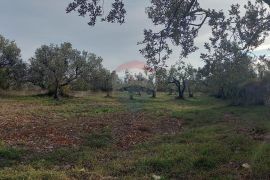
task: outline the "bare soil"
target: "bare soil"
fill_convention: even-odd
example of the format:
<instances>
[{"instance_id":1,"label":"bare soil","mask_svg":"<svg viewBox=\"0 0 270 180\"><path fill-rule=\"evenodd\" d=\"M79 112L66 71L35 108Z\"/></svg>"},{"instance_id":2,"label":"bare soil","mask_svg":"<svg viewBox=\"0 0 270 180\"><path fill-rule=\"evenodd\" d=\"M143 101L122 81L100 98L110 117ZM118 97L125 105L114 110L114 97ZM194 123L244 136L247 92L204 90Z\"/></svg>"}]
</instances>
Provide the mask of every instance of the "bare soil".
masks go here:
<instances>
[{"instance_id":1,"label":"bare soil","mask_svg":"<svg viewBox=\"0 0 270 180\"><path fill-rule=\"evenodd\" d=\"M0 108L2 110L0 118L0 133L1 139L7 144L13 147L18 147L38 151L52 151L57 148L66 147L73 147L80 146L84 139L84 135L94 132L99 131L105 127L110 127L112 131L112 136L117 147L127 149L136 144L144 142L155 135L160 134L174 134L182 130L182 120L164 117L155 118L144 113L111 113L94 117L80 117L68 119L57 117L53 113L42 116L33 115L25 113L23 114L17 113L28 111L29 109L34 110L39 109L35 106L28 105L27 110L23 104L17 104L12 107L4 109Z\"/></svg>"}]
</instances>

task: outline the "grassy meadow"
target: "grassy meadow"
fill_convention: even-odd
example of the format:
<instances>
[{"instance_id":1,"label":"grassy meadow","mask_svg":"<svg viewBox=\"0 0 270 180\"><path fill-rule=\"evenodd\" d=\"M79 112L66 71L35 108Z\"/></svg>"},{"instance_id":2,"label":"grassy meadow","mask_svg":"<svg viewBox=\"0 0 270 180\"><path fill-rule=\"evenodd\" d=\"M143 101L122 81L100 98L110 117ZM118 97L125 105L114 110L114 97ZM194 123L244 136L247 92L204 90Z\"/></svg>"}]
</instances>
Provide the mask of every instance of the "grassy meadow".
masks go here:
<instances>
[{"instance_id":1,"label":"grassy meadow","mask_svg":"<svg viewBox=\"0 0 270 180\"><path fill-rule=\"evenodd\" d=\"M183 100L178 100L171 96L159 93L157 99L153 99L145 95L135 97L135 100L128 100L128 94L116 94L111 98L104 98L104 94L88 94L87 96L68 98L57 101L45 96L0 96L0 179L135 179L270 179L270 107L258 106L231 106L229 102L202 95L198 95L194 98Z\"/></svg>"}]
</instances>

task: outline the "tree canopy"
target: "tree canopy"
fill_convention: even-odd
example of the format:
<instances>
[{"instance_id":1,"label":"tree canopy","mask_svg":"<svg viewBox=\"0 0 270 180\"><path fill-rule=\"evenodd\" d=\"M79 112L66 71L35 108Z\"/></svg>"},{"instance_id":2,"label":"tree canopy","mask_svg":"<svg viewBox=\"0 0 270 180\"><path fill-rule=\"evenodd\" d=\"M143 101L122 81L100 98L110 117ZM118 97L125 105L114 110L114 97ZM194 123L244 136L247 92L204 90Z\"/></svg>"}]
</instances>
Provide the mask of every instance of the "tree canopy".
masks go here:
<instances>
[{"instance_id":1,"label":"tree canopy","mask_svg":"<svg viewBox=\"0 0 270 180\"><path fill-rule=\"evenodd\" d=\"M54 96L57 100L62 87L69 85L72 82L80 77L87 69L87 61L88 53L84 51L82 52L72 48L72 45L69 43L64 43L59 46L51 44L52 45L44 45L37 49L34 57L30 59L30 76L31 82L49 90L54 93Z\"/></svg>"},{"instance_id":2,"label":"tree canopy","mask_svg":"<svg viewBox=\"0 0 270 180\"><path fill-rule=\"evenodd\" d=\"M181 56L185 57L190 53L194 52L197 48L193 41L198 35L198 33L202 26L208 22L212 26L216 19L223 15L222 11L209 7L208 9L202 8L200 4L202 0L151 0L151 5L145 9L149 19L151 19L154 25L159 27L158 30L148 29L150 30L144 30L144 40L140 42L145 46L141 51L148 59L152 59L156 56L161 59L166 58L166 55L162 57L159 53L163 52L168 55L169 55L171 51L168 45L168 40L170 40L173 44L181 47ZM82 17L89 16L89 25L94 26L98 20L121 24L125 22L125 17L126 13L124 0L114 0L108 13L104 12L104 0L73 0L68 6L66 10L68 14L73 11L77 11ZM268 23L264 22L269 18L262 19L260 16L262 12L257 5L264 6L266 4L270 5L270 0L255 0L256 6L252 1L247 1L247 5L244 7L250 8L250 13L245 17L241 23L244 23L244 21L253 19L250 23L257 21L256 24L260 24L262 27ZM236 12L230 12L237 15L239 5L236 3L234 11ZM249 36L245 33L242 33L243 36ZM264 12L267 10L264 7ZM248 27L246 25L245 31ZM257 34L257 31L253 32Z\"/></svg>"}]
</instances>

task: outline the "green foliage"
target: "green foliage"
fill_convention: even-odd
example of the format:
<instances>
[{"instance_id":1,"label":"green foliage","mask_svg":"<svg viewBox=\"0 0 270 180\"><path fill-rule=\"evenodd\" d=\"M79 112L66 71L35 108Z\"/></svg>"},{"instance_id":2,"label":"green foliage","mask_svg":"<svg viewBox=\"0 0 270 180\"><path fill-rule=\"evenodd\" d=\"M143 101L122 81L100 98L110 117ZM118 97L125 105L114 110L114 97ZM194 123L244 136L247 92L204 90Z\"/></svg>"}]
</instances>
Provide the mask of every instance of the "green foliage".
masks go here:
<instances>
[{"instance_id":1,"label":"green foliage","mask_svg":"<svg viewBox=\"0 0 270 180\"><path fill-rule=\"evenodd\" d=\"M31 82L43 88L47 89L54 94L54 98L58 98L59 94L63 93L62 88L70 84L80 78L85 78L86 79L90 76L92 76L88 74L93 71L96 66L101 66L102 59L99 56L98 58L93 54L84 51L82 52L72 48L72 45L69 43L64 43L59 46L51 44L50 46L44 45L40 48L36 50L35 57L31 58L30 63L30 70L29 70ZM80 83L82 83L82 79L81 79Z\"/></svg>"},{"instance_id":2,"label":"green foliage","mask_svg":"<svg viewBox=\"0 0 270 180\"><path fill-rule=\"evenodd\" d=\"M90 90L95 91L104 90L106 85L106 79L108 75L110 72L106 69L103 67L102 63L103 59L100 57L96 56L96 55L91 53L88 57L88 67L87 71L84 71L83 73L76 81L72 82L72 89L75 90Z\"/></svg>"},{"instance_id":3,"label":"green foliage","mask_svg":"<svg viewBox=\"0 0 270 180\"><path fill-rule=\"evenodd\" d=\"M245 83L240 86L239 86L237 94L234 96L233 103L235 105L269 105L270 103L270 93L269 89L270 83L269 76L267 73L266 75L261 78L263 79L256 79Z\"/></svg>"},{"instance_id":4,"label":"green foliage","mask_svg":"<svg viewBox=\"0 0 270 180\"><path fill-rule=\"evenodd\" d=\"M0 156L1 162L0 167L5 167L10 166L17 163L20 160L23 153L22 151L11 148L9 148L5 147L3 143L1 143L0 148Z\"/></svg>"},{"instance_id":5,"label":"green foliage","mask_svg":"<svg viewBox=\"0 0 270 180\"><path fill-rule=\"evenodd\" d=\"M194 97L194 93L193 91L197 80L196 77L197 71L191 64L187 64L183 61L180 61L175 64L176 65L171 66L171 67L168 73L168 83L173 84L177 87L178 94L178 98L183 99L185 95L184 94L187 89L188 92L189 97Z\"/></svg>"},{"instance_id":6,"label":"green foliage","mask_svg":"<svg viewBox=\"0 0 270 180\"><path fill-rule=\"evenodd\" d=\"M231 5L231 9L229 11L229 15L225 15L224 12L220 12L208 22L212 28L212 37L209 39L211 43L206 43L205 46L207 53L202 54L201 57L205 62L205 66L201 70L204 82L212 93L218 97L223 98L236 98L239 94L239 85L256 78L256 70L254 67L254 63L258 59L251 55L252 51L263 43L267 37L270 29L268 18L270 16L269 12L267 12L265 4L261 1L257 1L253 2L249 2L244 6L243 13L239 10L241 6L239 4ZM261 71L261 67L259 71Z\"/></svg>"},{"instance_id":7,"label":"green foliage","mask_svg":"<svg viewBox=\"0 0 270 180\"><path fill-rule=\"evenodd\" d=\"M4 37L0 35L0 88L5 89L11 88L15 89L16 88L20 88L25 81L27 76L26 77L27 68L26 63L23 62L21 58L21 51L17 46L15 42L4 38Z\"/></svg>"}]
</instances>

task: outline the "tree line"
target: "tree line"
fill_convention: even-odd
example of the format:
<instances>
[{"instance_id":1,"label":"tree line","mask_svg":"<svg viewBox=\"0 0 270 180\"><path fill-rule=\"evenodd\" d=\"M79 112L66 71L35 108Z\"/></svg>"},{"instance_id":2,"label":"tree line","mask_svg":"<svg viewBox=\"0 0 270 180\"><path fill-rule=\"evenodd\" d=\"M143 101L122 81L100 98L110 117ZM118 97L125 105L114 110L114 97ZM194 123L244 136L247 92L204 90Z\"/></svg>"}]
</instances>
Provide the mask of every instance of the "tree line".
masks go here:
<instances>
[{"instance_id":1,"label":"tree line","mask_svg":"<svg viewBox=\"0 0 270 180\"><path fill-rule=\"evenodd\" d=\"M269 100L269 58L264 55L258 55L253 51L263 44L269 35L270 25L269 0L261 0L247 1L245 5L232 4L228 12L210 8L206 9L201 7L199 0L152 0L150 6L146 8L146 13L153 23L153 29L144 29L144 39L137 44L142 46L140 52L147 61L146 72L146 77L140 75L132 76L127 73L124 81L119 80L115 72L108 71L102 65L102 58L87 52L74 49L70 43L64 43L60 45L45 45L38 48L28 64L21 60L20 51L15 42L8 40L1 36L0 65L0 82L1 88L19 87L27 81L48 90L56 99L65 94L64 91L68 86L75 90L101 90L106 90L108 96L117 83L119 88L131 92L144 90L151 92L153 97L156 97L157 91L170 91L176 90L179 100L185 97L184 93L188 92L189 97L194 97L194 89L220 98L233 100L235 104L267 104ZM110 11L105 14L102 1L90 0L74 0L67 6L67 13L77 11L81 17L90 16L89 25L94 26L98 20L114 23L124 23L126 13L124 0L115 0ZM204 67L195 68L185 62L189 55L199 49L194 41L199 35L200 29L204 26L208 26L211 30L211 36L205 44L200 57L204 62ZM167 61L172 53L172 46L179 47L179 57L176 64L169 68L167 66Z\"/></svg>"},{"instance_id":2,"label":"tree line","mask_svg":"<svg viewBox=\"0 0 270 180\"><path fill-rule=\"evenodd\" d=\"M114 73L103 67L102 63L103 59L92 53L85 51L80 51L73 48L71 43L63 43L59 45L43 45L35 51L35 55L31 58L30 58L28 63L22 60L20 50L14 41L11 41L0 35L0 88L8 90L11 89L20 89L29 84L37 86L48 91L48 94L52 95L56 99L67 94L65 91L67 88L75 90L91 90L96 91L101 90L105 91L110 88L108 84L111 77Z\"/></svg>"},{"instance_id":3,"label":"tree line","mask_svg":"<svg viewBox=\"0 0 270 180\"><path fill-rule=\"evenodd\" d=\"M34 55L28 62L24 62L21 57L21 50L17 46L15 42L0 36L0 88L8 90L11 89L21 89L32 84L45 90L57 100L61 96L68 95L68 91L85 91L89 90L96 91L105 91L107 97L111 96L111 91L128 91L132 100L135 94L141 95L144 92L150 94L155 98L158 92L166 92L171 95L176 94L178 99L192 98L196 92L202 92L223 99L231 99L236 104L268 104L270 101L270 60L265 56L252 56L250 51L245 52L236 50L234 51L226 51L230 46L223 44L214 49L214 53L204 54L201 55L206 64L202 67L196 68L182 60L180 60L170 67L162 67L154 69L148 66L145 67L145 73L133 74L126 71L124 79L120 79L117 75L115 71L111 72L102 66L103 59L92 53L85 51L80 51L73 48L71 43L63 43L59 45L43 45L35 51ZM226 52L226 56L221 54ZM211 51L209 46L209 53Z\"/></svg>"}]
</instances>

